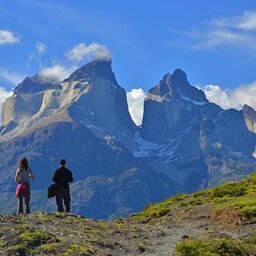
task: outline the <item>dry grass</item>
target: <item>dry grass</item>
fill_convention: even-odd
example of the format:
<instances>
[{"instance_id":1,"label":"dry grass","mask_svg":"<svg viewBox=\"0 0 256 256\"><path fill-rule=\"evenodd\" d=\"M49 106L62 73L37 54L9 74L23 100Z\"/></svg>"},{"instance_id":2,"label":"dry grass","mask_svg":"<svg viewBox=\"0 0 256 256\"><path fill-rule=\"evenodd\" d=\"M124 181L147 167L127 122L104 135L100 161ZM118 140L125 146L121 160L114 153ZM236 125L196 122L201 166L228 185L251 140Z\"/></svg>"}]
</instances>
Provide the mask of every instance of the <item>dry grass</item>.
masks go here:
<instances>
[{"instance_id":1,"label":"dry grass","mask_svg":"<svg viewBox=\"0 0 256 256\"><path fill-rule=\"evenodd\" d=\"M210 215L210 218L219 222L224 225L232 226L236 226L240 225L246 221L246 218L239 213L235 208L231 206L231 207L220 209L213 208Z\"/></svg>"}]
</instances>

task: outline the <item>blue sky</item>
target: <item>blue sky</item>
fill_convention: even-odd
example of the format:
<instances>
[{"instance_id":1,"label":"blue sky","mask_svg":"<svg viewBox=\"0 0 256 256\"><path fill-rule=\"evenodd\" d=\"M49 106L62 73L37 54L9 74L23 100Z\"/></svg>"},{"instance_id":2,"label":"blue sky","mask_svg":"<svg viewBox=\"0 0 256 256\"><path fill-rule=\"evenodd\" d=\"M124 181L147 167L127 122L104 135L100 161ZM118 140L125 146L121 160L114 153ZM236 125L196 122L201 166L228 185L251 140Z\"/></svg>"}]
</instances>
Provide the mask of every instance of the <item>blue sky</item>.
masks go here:
<instances>
[{"instance_id":1,"label":"blue sky","mask_svg":"<svg viewBox=\"0 0 256 256\"><path fill-rule=\"evenodd\" d=\"M208 1L198 0L191 1L179 0L160 0L156 1L136 0L123 1L83 0L10 0L1 2L0 13L0 83L1 91L9 91L26 76L30 76L38 72L44 72L59 75L63 77L87 62L99 51L104 51L112 55L112 65L119 84L129 91L135 88L140 88L145 92L154 85L168 72L172 73L177 68L181 68L187 73L190 84L199 86L215 97L233 97L233 102L237 88L252 86L256 80L256 2L245 0Z\"/></svg>"}]
</instances>

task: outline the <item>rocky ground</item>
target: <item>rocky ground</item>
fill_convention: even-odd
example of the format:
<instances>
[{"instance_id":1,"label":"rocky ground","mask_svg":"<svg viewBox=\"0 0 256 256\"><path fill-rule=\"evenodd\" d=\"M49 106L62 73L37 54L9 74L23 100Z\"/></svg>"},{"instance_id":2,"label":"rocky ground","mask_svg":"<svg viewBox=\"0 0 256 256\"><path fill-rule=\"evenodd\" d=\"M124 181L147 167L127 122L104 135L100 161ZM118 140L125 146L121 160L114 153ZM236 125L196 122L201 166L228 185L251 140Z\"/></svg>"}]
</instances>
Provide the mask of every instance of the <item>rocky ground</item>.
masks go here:
<instances>
[{"instance_id":1,"label":"rocky ground","mask_svg":"<svg viewBox=\"0 0 256 256\"><path fill-rule=\"evenodd\" d=\"M238 183L228 183L212 189L198 192L191 195L179 195L168 199L161 203L148 206L143 212L135 214L128 218L122 218L111 221L103 221L70 214L36 212L29 215L0 215L0 255L102 255L150 255L165 256L163 255L201 256L233 255L250 256L256 255L256 173L250 177Z\"/></svg>"},{"instance_id":2,"label":"rocky ground","mask_svg":"<svg viewBox=\"0 0 256 256\"><path fill-rule=\"evenodd\" d=\"M138 255L143 253L143 255L174 255L176 243L182 240L182 236L187 235L191 237L203 236L205 229L204 225L191 227L186 221L166 224L151 224L135 223L134 221L126 219L117 220L112 222L108 221L101 221L90 219L85 219L81 217L72 215L66 215L55 213L34 213L30 215L1 215L1 229L0 233L1 237L0 243L1 249L1 255L100 255Z\"/></svg>"},{"instance_id":3,"label":"rocky ground","mask_svg":"<svg viewBox=\"0 0 256 256\"><path fill-rule=\"evenodd\" d=\"M252 224L242 227L235 226L227 228L210 220L208 213L209 208L202 206L198 206L192 218L171 219L171 216L162 223L161 220L145 223L139 223L131 219L121 219L113 221L103 221L85 218L69 214L49 213L38 212L27 215L1 215L0 234L0 255L110 255L159 255L178 255L176 251L176 244L179 242L186 243L188 239L208 238L210 237L221 238L225 237L237 239L239 237L249 236L253 233L256 234L256 225Z\"/></svg>"}]
</instances>

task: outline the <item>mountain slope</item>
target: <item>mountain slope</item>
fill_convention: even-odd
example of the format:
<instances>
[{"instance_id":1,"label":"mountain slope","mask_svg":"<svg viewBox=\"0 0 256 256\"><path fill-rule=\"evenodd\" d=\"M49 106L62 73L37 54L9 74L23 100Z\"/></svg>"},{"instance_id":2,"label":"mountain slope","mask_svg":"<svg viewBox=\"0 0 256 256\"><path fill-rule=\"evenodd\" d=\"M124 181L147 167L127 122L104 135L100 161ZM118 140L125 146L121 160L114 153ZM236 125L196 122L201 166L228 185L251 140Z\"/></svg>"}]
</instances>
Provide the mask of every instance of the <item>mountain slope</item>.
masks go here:
<instances>
[{"instance_id":1,"label":"mountain slope","mask_svg":"<svg viewBox=\"0 0 256 256\"><path fill-rule=\"evenodd\" d=\"M10 133L5 135L2 139L16 136L38 124L47 125L55 120L77 122L87 126L103 138L106 133L114 134L118 137L124 137L133 134L137 128L129 114L125 90L118 85L111 67L111 61L92 61L79 69L72 74L60 84L56 85L49 83L45 87L39 75L36 75L31 78L27 78L20 84L16 88L13 95L4 102L2 114L3 118L3 124L6 125L11 121L19 125L19 128L15 129Z\"/></svg>"},{"instance_id":2,"label":"mountain slope","mask_svg":"<svg viewBox=\"0 0 256 256\"><path fill-rule=\"evenodd\" d=\"M230 180L238 180L247 176L250 172L256 168L256 164L252 155L255 149L256 141L256 136L253 132L255 112L251 107L244 107L243 111L239 111L234 109L224 110L215 104L209 102L202 91L190 85L185 74L182 70L176 70L172 75L168 73L163 78L156 86L149 90L147 97L144 102L144 112L142 126L140 133L138 133L138 138L146 144L152 146L144 147L140 145L141 150L137 150L134 155L149 164L153 169L164 173L173 179L184 187L185 191L190 192L220 184Z\"/></svg>"},{"instance_id":3,"label":"mountain slope","mask_svg":"<svg viewBox=\"0 0 256 256\"><path fill-rule=\"evenodd\" d=\"M247 105L244 105L242 109L242 112L248 129L252 132L256 133L256 111L251 107Z\"/></svg>"},{"instance_id":4,"label":"mountain slope","mask_svg":"<svg viewBox=\"0 0 256 256\"><path fill-rule=\"evenodd\" d=\"M165 175L154 172L151 168L134 157L128 148L134 132L138 129L129 115L125 90L118 85L111 67L111 61L93 61L77 70L61 83L57 85L52 84L47 87L31 84L28 78L16 88L15 94L5 101L3 111L6 123L0 130L0 149L2 153L0 157L0 190L7 193L15 190L14 176L19 159L23 156L27 156L36 177L36 181L32 183L32 209L53 210L53 203L45 203L45 191L50 184L53 171L58 167L59 159L65 157L69 167L72 171L75 180L71 188L73 192L72 198L73 212L80 214L87 214L87 216L107 219L117 216L126 216L130 213L142 209L147 203L159 201L180 190L179 185ZM16 208L10 208L8 212L14 212ZM35 85L39 88L32 89ZM34 81L36 76L30 79Z\"/></svg>"}]
</instances>

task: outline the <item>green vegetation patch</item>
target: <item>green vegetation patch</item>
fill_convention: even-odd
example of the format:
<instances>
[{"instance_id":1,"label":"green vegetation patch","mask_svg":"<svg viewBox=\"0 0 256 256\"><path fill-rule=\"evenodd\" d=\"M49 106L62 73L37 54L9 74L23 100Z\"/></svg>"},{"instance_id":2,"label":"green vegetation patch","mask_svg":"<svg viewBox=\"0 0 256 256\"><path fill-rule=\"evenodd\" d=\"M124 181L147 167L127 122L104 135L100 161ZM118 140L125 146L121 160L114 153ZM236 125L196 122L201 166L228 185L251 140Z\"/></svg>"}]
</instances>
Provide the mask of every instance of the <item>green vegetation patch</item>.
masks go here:
<instances>
[{"instance_id":1,"label":"green vegetation patch","mask_svg":"<svg viewBox=\"0 0 256 256\"><path fill-rule=\"evenodd\" d=\"M256 197L251 195L248 195L237 198L230 198L225 201L216 203L213 208L211 216L214 219L224 220L224 222L231 224L233 221L233 224L241 224L245 222L254 222L256 219Z\"/></svg>"},{"instance_id":2,"label":"green vegetation patch","mask_svg":"<svg viewBox=\"0 0 256 256\"><path fill-rule=\"evenodd\" d=\"M246 221L255 221L256 217L256 173L252 173L249 177L238 182L229 182L219 186L210 189L199 191L190 195L182 194L167 199L163 202L156 204L152 204L146 207L145 210L140 213L131 215L132 218L144 222L154 219L161 218L171 212L175 213L174 216L183 216L177 212L184 210L189 210L198 205L211 205L212 209L211 217L214 219L217 217L224 216L223 220L231 223L234 216L237 220L233 223L237 224L241 224ZM230 211L230 217L228 215Z\"/></svg>"},{"instance_id":3,"label":"green vegetation patch","mask_svg":"<svg viewBox=\"0 0 256 256\"><path fill-rule=\"evenodd\" d=\"M93 254L95 251L92 247L84 245L74 244L72 244L65 250L64 255L72 255L76 254L87 255Z\"/></svg>"},{"instance_id":4,"label":"green vegetation patch","mask_svg":"<svg viewBox=\"0 0 256 256\"><path fill-rule=\"evenodd\" d=\"M254 222L256 219L256 173L254 173L247 178L236 183L227 183L218 187L211 189L212 193L216 197L213 199L213 203L212 217L218 219L222 217L228 221L226 222L232 223L232 215L234 218L234 224L241 224L245 222Z\"/></svg>"},{"instance_id":5,"label":"green vegetation patch","mask_svg":"<svg viewBox=\"0 0 256 256\"><path fill-rule=\"evenodd\" d=\"M232 197L237 197L245 195L247 192L247 188L246 184L243 183L245 182L229 182L219 186L218 186L210 190L210 196L212 199L217 198L221 198L225 196Z\"/></svg>"},{"instance_id":6,"label":"green vegetation patch","mask_svg":"<svg viewBox=\"0 0 256 256\"><path fill-rule=\"evenodd\" d=\"M6 250L7 254L16 255L31 255L32 253L32 251L23 244L19 244L11 246Z\"/></svg>"},{"instance_id":7,"label":"green vegetation patch","mask_svg":"<svg viewBox=\"0 0 256 256\"><path fill-rule=\"evenodd\" d=\"M176 209L180 207L179 204L180 201L185 200L183 199L189 196L184 194L179 194L164 201L160 203L152 204L148 205L145 209L145 210L140 213L132 214L131 217L136 220L149 220L153 218L157 218L162 217L169 213L172 209Z\"/></svg>"},{"instance_id":8,"label":"green vegetation patch","mask_svg":"<svg viewBox=\"0 0 256 256\"><path fill-rule=\"evenodd\" d=\"M230 256L249 256L256 255L256 244L254 240L236 240L224 238L222 239L200 240L188 240L177 244L176 250L180 256L217 256L221 255Z\"/></svg>"},{"instance_id":9,"label":"green vegetation patch","mask_svg":"<svg viewBox=\"0 0 256 256\"><path fill-rule=\"evenodd\" d=\"M43 244L54 242L58 241L57 240L54 235L50 234L49 232L37 230L26 230L20 234L20 238L22 242L31 246L37 246Z\"/></svg>"},{"instance_id":10,"label":"green vegetation patch","mask_svg":"<svg viewBox=\"0 0 256 256\"><path fill-rule=\"evenodd\" d=\"M44 244L40 247L40 251L43 251L45 253L55 253L57 252L57 248L61 247L60 246L60 244L58 243L50 243L48 244Z\"/></svg>"}]
</instances>

